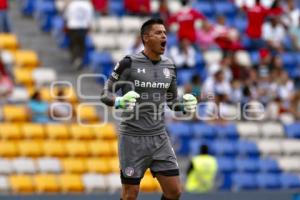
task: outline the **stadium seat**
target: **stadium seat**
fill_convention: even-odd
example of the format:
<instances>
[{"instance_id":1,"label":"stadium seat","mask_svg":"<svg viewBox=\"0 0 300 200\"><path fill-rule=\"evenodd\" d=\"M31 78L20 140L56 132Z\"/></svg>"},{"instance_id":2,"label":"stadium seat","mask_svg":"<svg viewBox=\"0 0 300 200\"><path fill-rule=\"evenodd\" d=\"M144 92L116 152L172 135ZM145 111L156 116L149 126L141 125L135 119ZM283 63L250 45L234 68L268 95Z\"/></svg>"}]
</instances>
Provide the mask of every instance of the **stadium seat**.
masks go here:
<instances>
[{"instance_id":1,"label":"stadium seat","mask_svg":"<svg viewBox=\"0 0 300 200\"><path fill-rule=\"evenodd\" d=\"M193 7L193 8L202 13L207 17L209 18L215 15L215 10L212 3L208 1L204 1L200 2L194 1L196 2L192 5Z\"/></svg>"},{"instance_id":2,"label":"stadium seat","mask_svg":"<svg viewBox=\"0 0 300 200\"><path fill-rule=\"evenodd\" d=\"M31 139L43 139L45 136L44 128L43 125L39 124L30 123L26 123L21 126L21 129L24 136L24 138Z\"/></svg>"},{"instance_id":3,"label":"stadium seat","mask_svg":"<svg viewBox=\"0 0 300 200\"><path fill-rule=\"evenodd\" d=\"M69 132L67 126L64 124L46 124L45 126L45 130L46 134L49 139L65 139L69 138Z\"/></svg>"},{"instance_id":4,"label":"stadium seat","mask_svg":"<svg viewBox=\"0 0 300 200\"><path fill-rule=\"evenodd\" d=\"M11 174L14 170L12 165L11 160L2 158L0 158L0 174Z\"/></svg>"},{"instance_id":5,"label":"stadium seat","mask_svg":"<svg viewBox=\"0 0 300 200\"><path fill-rule=\"evenodd\" d=\"M213 151L215 155L222 156L233 156L237 154L237 150L236 147L235 142L230 141L226 140L215 140L212 144L212 151Z\"/></svg>"},{"instance_id":6,"label":"stadium seat","mask_svg":"<svg viewBox=\"0 0 300 200\"><path fill-rule=\"evenodd\" d=\"M66 143L66 149L69 156L87 156L89 153L87 145L87 143L82 141L69 141L67 142Z\"/></svg>"},{"instance_id":7,"label":"stadium seat","mask_svg":"<svg viewBox=\"0 0 300 200\"><path fill-rule=\"evenodd\" d=\"M204 123L195 123L190 126L191 128L191 132L192 132L194 137L198 138L209 139L213 139L215 138L217 133L216 126Z\"/></svg>"},{"instance_id":8,"label":"stadium seat","mask_svg":"<svg viewBox=\"0 0 300 200\"><path fill-rule=\"evenodd\" d=\"M181 122L176 122L174 123L170 123L167 125L167 129L170 135L176 137L192 137L192 133L190 124L189 123Z\"/></svg>"},{"instance_id":9,"label":"stadium seat","mask_svg":"<svg viewBox=\"0 0 300 200\"><path fill-rule=\"evenodd\" d=\"M280 182L283 188L299 188L300 186L300 179L299 175L288 173L283 173L279 175Z\"/></svg>"},{"instance_id":10,"label":"stadium seat","mask_svg":"<svg viewBox=\"0 0 300 200\"><path fill-rule=\"evenodd\" d=\"M298 159L296 159L292 157L280 157L275 159L277 160L277 161L279 165L280 169L284 170L282 171L291 172L295 172L299 173L300 171L300 160Z\"/></svg>"},{"instance_id":11,"label":"stadium seat","mask_svg":"<svg viewBox=\"0 0 300 200\"><path fill-rule=\"evenodd\" d=\"M5 176L0 175L0 191L1 193L5 193L9 192L10 188L9 182L7 177Z\"/></svg>"},{"instance_id":12,"label":"stadium seat","mask_svg":"<svg viewBox=\"0 0 300 200\"><path fill-rule=\"evenodd\" d=\"M178 69L177 76L177 81L178 85L185 85L189 83L192 77L195 73L193 70L189 69L180 69L179 71Z\"/></svg>"},{"instance_id":13,"label":"stadium seat","mask_svg":"<svg viewBox=\"0 0 300 200\"><path fill-rule=\"evenodd\" d=\"M88 122L95 122L99 120L99 115L98 115L95 107L94 106L84 105L80 105L80 103L78 107L77 105L77 117L78 121L83 122L81 123Z\"/></svg>"},{"instance_id":14,"label":"stadium seat","mask_svg":"<svg viewBox=\"0 0 300 200\"><path fill-rule=\"evenodd\" d=\"M56 158L47 157L43 157L38 159L37 160L37 167L41 173L60 173L62 171L61 162Z\"/></svg>"},{"instance_id":15,"label":"stadium seat","mask_svg":"<svg viewBox=\"0 0 300 200\"><path fill-rule=\"evenodd\" d=\"M36 166L34 160L29 158L21 157L17 158L15 158L12 162L13 167L15 172L22 174L26 173L29 174L33 174L37 172Z\"/></svg>"},{"instance_id":16,"label":"stadium seat","mask_svg":"<svg viewBox=\"0 0 300 200\"><path fill-rule=\"evenodd\" d=\"M58 192L59 192L59 188L56 177L55 175L47 174L36 174L38 175L34 175L33 178L35 184L36 192L41 193Z\"/></svg>"},{"instance_id":17,"label":"stadium seat","mask_svg":"<svg viewBox=\"0 0 300 200\"><path fill-rule=\"evenodd\" d=\"M5 122L23 122L27 121L28 117L28 114L27 109L25 105L11 105L7 104L3 106L3 117Z\"/></svg>"},{"instance_id":18,"label":"stadium seat","mask_svg":"<svg viewBox=\"0 0 300 200\"><path fill-rule=\"evenodd\" d=\"M223 173L226 172L224 173L230 172L228 173L233 172L236 170L236 166L233 158L227 157L217 157L218 169L219 171Z\"/></svg>"},{"instance_id":19,"label":"stadium seat","mask_svg":"<svg viewBox=\"0 0 300 200\"><path fill-rule=\"evenodd\" d=\"M112 15L122 16L126 13L125 12L123 1L115 0L111 0L109 3L109 13L113 14Z\"/></svg>"},{"instance_id":20,"label":"stadium seat","mask_svg":"<svg viewBox=\"0 0 300 200\"><path fill-rule=\"evenodd\" d=\"M116 37L117 41L118 44L120 50L121 48L123 52L123 56L124 58L125 54L129 47L131 47L134 43L136 39L137 35L136 33L122 33L124 34L119 34L117 38Z\"/></svg>"},{"instance_id":21,"label":"stadium seat","mask_svg":"<svg viewBox=\"0 0 300 200\"><path fill-rule=\"evenodd\" d=\"M257 183L259 188L275 189L280 188L280 181L278 175L279 174L264 173L260 173L256 175Z\"/></svg>"},{"instance_id":22,"label":"stadium seat","mask_svg":"<svg viewBox=\"0 0 300 200\"><path fill-rule=\"evenodd\" d=\"M19 146L19 154L23 156L36 157L41 156L43 153L42 144L41 146L41 141L37 141L25 140L27 141L23 140L25 141L20 142L18 146Z\"/></svg>"},{"instance_id":23,"label":"stadium seat","mask_svg":"<svg viewBox=\"0 0 300 200\"><path fill-rule=\"evenodd\" d=\"M145 175L141 181L140 186L141 191L144 192L156 192L158 189L158 183L155 182L158 181L151 176L153 175Z\"/></svg>"},{"instance_id":24,"label":"stadium seat","mask_svg":"<svg viewBox=\"0 0 300 200\"><path fill-rule=\"evenodd\" d=\"M32 193L36 190L35 189L33 182L32 177L28 175L11 175L9 178L9 180L11 188L12 191L18 193Z\"/></svg>"},{"instance_id":25,"label":"stadium seat","mask_svg":"<svg viewBox=\"0 0 300 200\"><path fill-rule=\"evenodd\" d=\"M20 131L20 126L18 124L10 123L0 123L0 138L4 140L14 140L22 138L21 129Z\"/></svg>"},{"instance_id":26,"label":"stadium seat","mask_svg":"<svg viewBox=\"0 0 300 200\"><path fill-rule=\"evenodd\" d=\"M63 192L83 192L84 188L80 175L70 174L60 174L62 175L58 175L58 181L60 188Z\"/></svg>"},{"instance_id":27,"label":"stadium seat","mask_svg":"<svg viewBox=\"0 0 300 200\"><path fill-rule=\"evenodd\" d=\"M238 141L237 142L237 146L238 154L240 155L256 157L259 156L259 151L257 146L254 142L247 140L240 140Z\"/></svg>"},{"instance_id":28,"label":"stadium seat","mask_svg":"<svg viewBox=\"0 0 300 200\"><path fill-rule=\"evenodd\" d=\"M205 61L205 63L209 66L215 63L220 63L220 62L222 58L222 52L218 50L208 50L210 51L205 51L203 55L203 57Z\"/></svg>"},{"instance_id":29,"label":"stadium seat","mask_svg":"<svg viewBox=\"0 0 300 200\"><path fill-rule=\"evenodd\" d=\"M20 103L24 103L29 101L30 97L28 91L23 87L18 86L14 87L12 92L8 98L8 101L15 104Z\"/></svg>"},{"instance_id":30,"label":"stadium seat","mask_svg":"<svg viewBox=\"0 0 300 200\"><path fill-rule=\"evenodd\" d=\"M34 82L32 74L33 70L31 69L23 68L19 67L15 67L13 70L14 77L16 84L24 85L27 86L31 86Z\"/></svg>"},{"instance_id":31,"label":"stadium seat","mask_svg":"<svg viewBox=\"0 0 300 200\"><path fill-rule=\"evenodd\" d=\"M98 126L96 126L92 129L94 129L94 132L97 138L102 139L108 139L113 140L117 138L117 131L115 125L112 123L103 123Z\"/></svg>"},{"instance_id":32,"label":"stadium seat","mask_svg":"<svg viewBox=\"0 0 300 200\"><path fill-rule=\"evenodd\" d=\"M97 21L97 25L99 28L101 32L119 32L120 28L119 19L115 16L101 16L100 18L96 19Z\"/></svg>"},{"instance_id":33,"label":"stadium seat","mask_svg":"<svg viewBox=\"0 0 300 200\"><path fill-rule=\"evenodd\" d=\"M237 28L237 29L240 33L244 33L247 27L247 20L245 19L246 18L236 17L234 21L234 27Z\"/></svg>"},{"instance_id":34,"label":"stadium seat","mask_svg":"<svg viewBox=\"0 0 300 200\"><path fill-rule=\"evenodd\" d=\"M259 168L258 164L258 160L256 159L241 158L237 158L235 161L237 172L257 172Z\"/></svg>"},{"instance_id":35,"label":"stadium seat","mask_svg":"<svg viewBox=\"0 0 300 200\"><path fill-rule=\"evenodd\" d=\"M215 12L219 14L220 15L224 15L230 18L234 18L237 13L237 11L234 3L224 2L220 2L216 1L214 5L215 5Z\"/></svg>"},{"instance_id":36,"label":"stadium seat","mask_svg":"<svg viewBox=\"0 0 300 200\"><path fill-rule=\"evenodd\" d=\"M269 122L267 123L263 123L261 126L261 132L263 137L268 138L282 138L284 135L284 130L282 125L278 123Z\"/></svg>"},{"instance_id":37,"label":"stadium seat","mask_svg":"<svg viewBox=\"0 0 300 200\"><path fill-rule=\"evenodd\" d=\"M71 137L74 139L80 139L78 140L84 139L82 140L87 139L93 139L94 137L94 135L90 127L81 125L79 124L72 124L69 128Z\"/></svg>"},{"instance_id":38,"label":"stadium seat","mask_svg":"<svg viewBox=\"0 0 300 200\"><path fill-rule=\"evenodd\" d=\"M101 192L106 191L107 188L106 179L104 175L92 173L87 173L89 174L84 174L83 177L82 177L86 193L87 192Z\"/></svg>"},{"instance_id":39,"label":"stadium seat","mask_svg":"<svg viewBox=\"0 0 300 200\"><path fill-rule=\"evenodd\" d=\"M292 123L294 124L285 125L285 132L289 138L300 138L300 123Z\"/></svg>"},{"instance_id":40,"label":"stadium seat","mask_svg":"<svg viewBox=\"0 0 300 200\"><path fill-rule=\"evenodd\" d=\"M266 155L280 155L282 152L281 141L276 139L274 140L264 139L266 140L259 140L257 141L257 145L261 153L261 154Z\"/></svg>"},{"instance_id":41,"label":"stadium seat","mask_svg":"<svg viewBox=\"0 0 300 200\"><path fill-rule=\"evenodd\" d=\"M240 136L240 137L245 138L259 138L260 136L260 132L259 125L255 123L251 122L241 122L237 123L237 129Z\"/></svg>"},{"instance_id":42,"label":"stadium seat","mask_svg":"<svg viewBox=\"0 0 300 200\"><path fill-rule=\"evenodd\" d=\"M234 173L232 176L232 188L235 192L236 191L247 189L256 189L258 187L255 176L252 175L254 174L248 173Z\"/></svg>"},{"instance_id":43,"label":"stadium seat","mask_svg":"<svg viewBox=\"0 0 300 200\"><path fill-rule=\"evenodd\" d=\"M14 157L18 155L18 151L16 143L17 142L9 141L2 140L1 142L0 140L0 157Z\"/></svg>"},{"instance_id":44,"label":"stadium seat","mask_svg":"<svg viewBox=\"0 0 300 200\"><path fill-rule=\"evenodd\" d=\"M115 192L120 190L121 188L121 184L120 177L119 173L113 173L106 176L107 181L108 189L110 192Z\"/></svg>"},{"instance_id":45,"label":"stadium seat","mask_svg":"<svg viewBox=\"0 0 300 200\"><path fill-rule=\"evenodd\" d=\"M95 140L97 141L93 141L88 144L88 147L91 155L96 156L111 156L113 154L112 151L111 143L107 141L103 140Z\"/></svg>"},{"instance_id":46,"label":"stadium seat","mask_svg":"<svg viewBox=\"0 0 300 200\"><path fill-rule=\"evenodd\" d=\"M219 124L214 126L215 128L216 133L218 137L219 138L236 139L238 138L238 134L236 125L234 124Z\"/></svg>"},{"instance_id":47,"label":"stadium seat","mask_svg":"<svg viewBox=\"0 0 300 200\"><path fill-rule=\"evenodd\" d=\"M116 38L117 37L113 34L110 34L108 35L104 33L96 33L98 34L93 34L91 35L91 39L95 47L98 51L109 50L117 49L118 48L118 44Z\"/></svg>"},{"instance_id":48,"label":"stadium seat","mask_svg":"<svg viewBox=\"0 0 300 200\"><path fill-rule=\"evenodd\" d=\"M85 160L80 158L65 158L61 160L62 165L64 173L72 173L81 174L85 172L86 172L87 169Z\"/></svg>"},{"instance_id":49,"label":"stadium seat","mask_svg":"<svg viewBox=\"0 0 300 200\"><path fill-rule=\"evenodd\" d=\"M14 61L15 65L19 67L34 68L38 66L39 66L40 62L38 56L36 52L29 50L19 50L15 52L14 57Z\"/></svg>"},{"instance_id":50,"label":"stadium seat","mask_svg":"<svg viewBox=\"0 0 300 200\"><path fill-rule=\"evenodd\" d=\"M110 145L112 156L117 156L118 154L118 141L116 140L108 142L110 143Z\"/></svg>"},{"instance_id":51,"label":"stadium seat","mask_svg":"<svg viewBox=\"0 0 300 200\"><path fill-rule=\"evenodd\" d=\"M17 49L19 46L17 35L13 34L11 34L1 33L0 36L0 49L5 50L10 50L12 51L17 50Z\"/></svg>"},{"instance_id":52,"label":"stadium seat","mask_svg":"<svg viewBox=\"0 0 300 200\"><path fill-rule=\"evenodd\" d=\"M120 172L119 161L118 157L109 157L108 160L108 164L110 167L110 171L113 173L118 173Z\"/></svg>"},{"instance_id":53,"label":"stadium seat","mask_svg":"<svg viewBox=\"0 0 300 200\"><path fill-rule=\"evenodd\" d=\"M120 60L124 58L125 54L124 55L124 50L115 50L111 52L111 55L114 63L116 63L120 61Z\"/></svg>"},{"instance_id":54,"label":"stadium seat","mask_svg":"<svg viewBox=\"0 0 300 200\"><path fill-rule=\"evenodd\" d=\"M285 69L290 69L297 65L297 62L295 54L290 52L286 52L280 55L280 56L282 60L283 65Z\"/></svg>"},{"instance_id":55,"label":"stadium seat","mask_svg":"<svg viewBox=\"0 0 300 200\"><path fill-rule=\"evenodd\" d=\"M259 159L258 163L260 171L260 172L267 173L279 173L281 171L279 167L277 162L273 159L269 158L263 158Z\"/></svg>"},{"instance_id":56,"label":"stadium seat","mask_svg":"<svg viewBox=\"0 0 300 200\"><path fill-rule=\"evenodd\" d=\"M33 70L32 74L33 80L37 87L39 87L47 84L49 85L53 82L57 80L57 78L56 71L51 68L39 68L34 70Z\"/></svg>"},{"instance_id":57,"label":"stadium seat","mask_svg":"<svg viewBox=\"0 0 300 200\"><path fill-rule=\"evenodd\" d=\"M139 31L143 21L142 20L140 17L130 16L125 16L121 18L120 23L121 28L122 32L132 32L137 33Z\"/></svg>"},{"instance_id":58,"label":"stadium seat","mask_svg":"<svg viewBox=\"0 0 300 200\"><path fill-rule=\"evenodd\" d=\"M57 157L61 157L67 155L67 150L64 144L64 142L56 140L45 140L43 143L43 147L42 145L44 155L52 157L53 156Z\"/></svg>"},{"instance_id":59,"label":"stadium seat","mask_svg":"<svg viewBox=\"0 0 300 200\"><path fill-rule=\"evenodd\" d=\"M296 139L285 139L287 140L282 140L282 144L281 142L283 153L286 155L300 155L300 141Z\"/></svg>"},{"instance_id":60,"label":"stadium seat","mask_svg":"<svg viewBox=\"0 0 300 200\"><path fill-rule=\"evenodd\" d=\"M88 158L86 162L87 164L87 171L91 173L94 173L107 174L111 172L110 166L107 158L99 158L91 157L93 158Z\"/></svg>"}]
</instances>

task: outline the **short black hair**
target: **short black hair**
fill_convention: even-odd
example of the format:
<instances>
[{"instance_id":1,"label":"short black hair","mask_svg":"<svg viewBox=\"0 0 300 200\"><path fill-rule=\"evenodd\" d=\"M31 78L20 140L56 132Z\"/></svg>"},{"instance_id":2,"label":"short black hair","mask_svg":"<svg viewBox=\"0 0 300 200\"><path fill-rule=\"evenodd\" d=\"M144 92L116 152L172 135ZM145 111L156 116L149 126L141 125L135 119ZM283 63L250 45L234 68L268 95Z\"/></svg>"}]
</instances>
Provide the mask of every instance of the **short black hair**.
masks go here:
<instances>
[{"instance_id":1,"label":"short black hair","mask_svg":"<svg viewBox=\"0 0 300 200\"><path fill-rule=\"evenodd\" d=\"M189 4L189 0L181 0L181 5L183 6L187 6L185 5Z\"/></svg>"},{"instance_id":2,"label":"short black hair","mask_svg":"<svg viewBox=\"0 0 300 200\"><path fill-rule=\"evenodd\" d=\"M208 154L209 154L209 149L207 145L206 144L202 144L204 145L201 145L199 151L200 149L200 154L205 154L203 155Z\"/></svg>"},{"instance_id":3,"label":"short black hair","mask_svg":"<svg viewBox=\"0 0 300 200\"><path fill-rule=\"evenodd\" d=\"M141 38L144 45L143 37L145 34L146 33L149 31L152 26L152 25L156 24L160 24L164 25L164 23L162 19L158 18L152 18L143 23L142 27L141 25L141 31L140 29Z\"/></svg>"}]
</instances>

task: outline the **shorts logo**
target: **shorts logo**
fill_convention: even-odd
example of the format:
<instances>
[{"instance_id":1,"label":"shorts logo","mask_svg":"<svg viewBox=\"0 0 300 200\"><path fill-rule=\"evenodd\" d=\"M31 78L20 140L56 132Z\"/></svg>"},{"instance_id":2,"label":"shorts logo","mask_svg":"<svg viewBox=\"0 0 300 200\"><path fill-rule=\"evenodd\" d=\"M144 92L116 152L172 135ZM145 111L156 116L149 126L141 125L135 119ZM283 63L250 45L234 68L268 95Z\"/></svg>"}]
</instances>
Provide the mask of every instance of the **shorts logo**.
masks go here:
<instances>
[{"instance_id":1,"label":"shorts logo","mask_svg":"<svg viewBox=\"0 0 300 200\"><path fill-rule=\"evenodd\" d=\"M163 71L164 76L165 74L165 78L170 78L170 70L168 68L164 68Z\"/></svg>"},{"instance_id":2,"label":"shorts logo","mask_svg":"<svg viewBox=\"0 0 300 200\"><path fill-rule=\"evenodd\" d=\"M133 167L126 167L125 170L125 174L130 177L133 176L134 172L134 171Z\"/></svg>"}]
</instances>

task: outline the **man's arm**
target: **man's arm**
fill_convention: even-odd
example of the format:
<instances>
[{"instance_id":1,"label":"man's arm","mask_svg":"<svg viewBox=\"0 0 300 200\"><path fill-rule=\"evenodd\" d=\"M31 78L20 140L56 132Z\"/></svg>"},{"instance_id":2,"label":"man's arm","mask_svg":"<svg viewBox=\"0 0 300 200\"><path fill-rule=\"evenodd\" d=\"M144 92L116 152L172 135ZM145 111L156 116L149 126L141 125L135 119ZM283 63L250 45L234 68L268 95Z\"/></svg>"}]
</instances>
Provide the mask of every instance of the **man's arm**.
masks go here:
<instances>
[{"instance_id":1,"label":"man's arm","mask_svg":"<svg viewBox=\"0 0 300 200\"><path fill-rule=\"evenodd\" d=\"M131 59L128 57L126 57L123 59L118 63L116 65L111 75L105 85L104 88L101 93L100 101L104 103L109 106L114 106L115 104L115 98L116 98L114 94L116 92L122 87L122 84L118 84L115 88L114 86L116 82L121 80L123 81L127 80L127 78L130 72L131 63Z\"/></svg>"},{"instance_id":2,"label":"man's arm","mask_svg":"<svg viewBox=\"0 0 300 200\"><path fill-rule=\"evenodd\" d=\"M173 75L172 80L169 88L167 92L167 104L170 109L176 111L183 111L182 102L181 104L178 98L177 87L177 81L176 68L174 68L174 77Z\"/></svg>"}]
</instances>

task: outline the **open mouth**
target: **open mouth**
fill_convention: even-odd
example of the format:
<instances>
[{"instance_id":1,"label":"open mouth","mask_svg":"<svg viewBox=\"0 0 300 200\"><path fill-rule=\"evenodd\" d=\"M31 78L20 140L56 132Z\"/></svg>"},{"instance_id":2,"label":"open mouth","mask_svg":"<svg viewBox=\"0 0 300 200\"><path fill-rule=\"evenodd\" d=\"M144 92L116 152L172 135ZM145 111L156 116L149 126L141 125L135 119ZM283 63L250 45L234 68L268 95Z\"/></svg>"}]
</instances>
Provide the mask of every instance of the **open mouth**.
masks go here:
<instances>
[{"instance_id":1,"label":"open mouth","mask_svg":"<svg viewBox=\"0 0 300 200\"><path fill-rule=\"evenodd\" d=\"M166 41L162 41L164 42L161 42L161 47L164 48L165 48L166 44Z\"/></svg>"}]
</instances>

